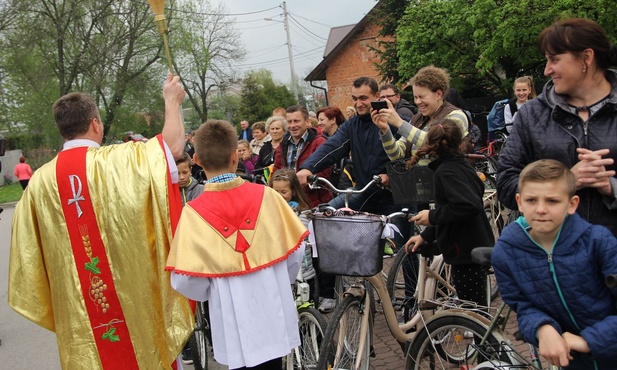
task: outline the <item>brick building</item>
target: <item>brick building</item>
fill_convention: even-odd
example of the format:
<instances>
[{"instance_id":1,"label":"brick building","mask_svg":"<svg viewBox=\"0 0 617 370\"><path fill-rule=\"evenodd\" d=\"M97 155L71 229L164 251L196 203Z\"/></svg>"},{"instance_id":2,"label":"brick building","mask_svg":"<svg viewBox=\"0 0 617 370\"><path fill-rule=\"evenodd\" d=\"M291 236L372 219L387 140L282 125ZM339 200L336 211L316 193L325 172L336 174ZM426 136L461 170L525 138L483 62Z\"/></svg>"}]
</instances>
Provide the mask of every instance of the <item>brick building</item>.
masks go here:
<instances>
[{"instance_id":1,"label":"brick building","mask_svg":"<svg viewBox=\"0 0 617 370\"><path fill-rule=\"evenodd\" d=\"M311 71L304 80L309 81L327 81L328 89L328 99L329 105L338 106L344 112L346 107L352 105L351 94L351 87L354 80L359 77L364 76L375 78L380 84L381 78L373 64L379 61L379 57L369 47L378 47L377 38L380 27L369 20L371 15L379 4L378 2L358 24L331 28L322 62Z\"/></svg>"}]
</instances>

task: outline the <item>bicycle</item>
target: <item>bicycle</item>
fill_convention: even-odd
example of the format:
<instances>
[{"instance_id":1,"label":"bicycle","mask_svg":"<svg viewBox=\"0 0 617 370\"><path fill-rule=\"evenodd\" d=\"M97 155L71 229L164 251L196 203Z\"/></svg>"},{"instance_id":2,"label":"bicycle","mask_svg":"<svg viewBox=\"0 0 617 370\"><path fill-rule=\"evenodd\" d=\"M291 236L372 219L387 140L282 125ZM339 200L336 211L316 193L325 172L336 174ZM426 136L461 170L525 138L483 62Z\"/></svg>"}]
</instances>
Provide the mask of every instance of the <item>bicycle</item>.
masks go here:
<instances>
[{"instance_id":1,"label":"bicycle","mask_svg":"<svg viewBox=\"0 0 617 370\"><path fill-rule=\"evenodd\" d=\"M189 340L193 362L195 370L208 370L208 348L211 347L212 340L209 321L208 308L208 302L196 302L195 319L195 326L194 331Z\"/></svg>"},{"instance_id":2,"label":"bicycle","mask_svg":"<svg viewBox=\"0 0 617 370\"><path fill-rule=\"evenodd\" d=\"M503 302L496 308L476 306L467 307L449 304L449 308L438 313L426 322L425 329L419 332L409 347L406 353L406 369L420 370L425 369L449 369L453 367L478 370L498 369L502 370L517 369L542 369L542 365L537 349L528 342L529 360L520 352L516 350L506 338L505 326L512 310ZM488 269L490 268L490 255L493 247L483 247L472 250L472 260ZM518 333L515 338L522 341L522 336ZM552 365L550 369L559 369ZM494 314L488 314L493 310Z\"/></svg>"},{"instance_id":3,"label":"bicycle","mask_svg":"<svg viewBox=\"0 0 617 370\"><path fill-rule=\"evenodd\" d=\"M423 321L431 315L430 311L438 306L425 306L421 303L411 319L399 327L393 305L384 284L381 272L383 260L381 253L379 240L382 232L373 230L365 231L370 227L362 224L365 220L361 216L370 220L372 218L365 214L354 214L343 216L339 212L337 221L354 227L354 222L359 222L358 233L364 232L360 239L371 239L371 249L375 254L361 262L366 266L358 266L358 261L347 263L333 261L331 273L355 276L349 279L349 285L343 296L341 303L335 310L329 324L320 348L320 358L316 369L368 369L371 352L372 329L374 310L370 308L373 302L370 292L373 288L381 299L384 314L391 333L402 346L413 337L422 325ZM430 273L426 263L434 257L435 250L420 258L417 291L417 296L422 301L435 296L438 282L443 286L449 296L454 294L455 290L447 280L442 277L440 272ZM410 217L409 211L404 210L385 216L371 215L380 219L384 223L396 217ZM312 182L321 182L330 188L336 189L328 180L313 177ZM326 250L317 239L317 248L322 259ZM353 254L338 251L337 256L348 256ZM327 234L328 238L338 241L337 235ZM315 231L319 240L319 230L316 226ZM343 232L342 237L350 237ZM337 225L344 229L346 225Z\"/></svg>"},{"instance_id":4,"label":"bicycle","mask_svg":"<svg viewBox=\"0 0 617 370\"><path fill-rule=\"evenodd\" d=\"M309 284L304 280L301 269L297 276L294 284L295 300L298 313L298 325L301 343L299 347L296 347L292 353L284 357L283 362L283 369L289 370L302 369L315 369L319 355L319 347L322 341L327 324L327 319L315 308L310 296L310 289Z\"/></svg>"}]
</instances>

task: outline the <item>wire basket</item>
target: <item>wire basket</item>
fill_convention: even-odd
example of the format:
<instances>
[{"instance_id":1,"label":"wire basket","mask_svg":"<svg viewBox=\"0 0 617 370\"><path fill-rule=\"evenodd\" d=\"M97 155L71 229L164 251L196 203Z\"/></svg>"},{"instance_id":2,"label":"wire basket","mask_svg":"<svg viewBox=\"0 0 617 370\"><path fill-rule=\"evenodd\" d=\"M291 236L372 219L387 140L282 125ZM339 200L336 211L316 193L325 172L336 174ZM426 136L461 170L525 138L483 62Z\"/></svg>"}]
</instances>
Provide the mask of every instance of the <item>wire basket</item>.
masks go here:
<instances>
[{"instance_id":1,"label":"wire basket","mask_svg":"<svg viewBox=\"0 0 617 370\"><path fill-rule=\"evenodd\" d=\"M372 276L380 272L383 266L383 254L384 242L381 238L385 224L385 216L362 213L357 213L350 215L335 215L329 216L322 213L313 214L313 226L315 234L315 239L321 271L328 273L347 276Z\"/></svg>"},{"instance_id":2,"label":"wire basket","mask_svg":"<svg viewBox=\"0 0 617 370\"><path fill-rule=\"evenodd\" d=\"M410 205L428 203L434 202L433 170L423 165L417 165L412 167L408 167L405 159L386 163L387 173L389 177L389 181L393 196L394 203L398 205Z\"/></svg>"}]
</instances>

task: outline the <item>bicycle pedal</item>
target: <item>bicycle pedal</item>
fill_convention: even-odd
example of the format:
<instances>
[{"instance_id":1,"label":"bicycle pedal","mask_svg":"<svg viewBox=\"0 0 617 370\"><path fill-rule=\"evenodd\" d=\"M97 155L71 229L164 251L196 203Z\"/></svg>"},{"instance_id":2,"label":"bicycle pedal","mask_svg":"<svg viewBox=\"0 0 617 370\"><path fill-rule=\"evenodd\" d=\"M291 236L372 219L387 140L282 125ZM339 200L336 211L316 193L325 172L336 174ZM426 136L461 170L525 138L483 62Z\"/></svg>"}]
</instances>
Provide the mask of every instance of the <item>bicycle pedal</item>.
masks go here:
<instances>
[{"instance_id":1,"label":"bicycle pedal","mask_svg":"<svg viewBox=\"0 0 617 370\"><path fill-rule=\"evenodd\" d=\"M373 346L371 344L370 349L370 357L372 358L376 358L376 354Z\"/></svg>"}]
</instances>

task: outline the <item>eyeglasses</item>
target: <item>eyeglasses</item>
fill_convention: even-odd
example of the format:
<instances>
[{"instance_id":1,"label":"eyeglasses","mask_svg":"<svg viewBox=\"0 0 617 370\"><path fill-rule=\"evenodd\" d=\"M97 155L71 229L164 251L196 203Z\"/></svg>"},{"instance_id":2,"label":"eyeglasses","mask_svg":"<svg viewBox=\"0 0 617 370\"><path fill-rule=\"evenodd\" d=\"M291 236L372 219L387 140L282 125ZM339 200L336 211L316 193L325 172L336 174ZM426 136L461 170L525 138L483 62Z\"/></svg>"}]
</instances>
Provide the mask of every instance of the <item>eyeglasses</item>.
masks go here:
<instances>
[{"instance_id":1,"label":"eyeglasses","mask_svg":"<svg viewBox=\"0 0 617 370\"><path fill-rule=\"evenodd\" d=\"M396 96L399 94L393 94L391 95L380 95L381 98L386 98L388 99Z\"/></svg>"}]
</instances>

